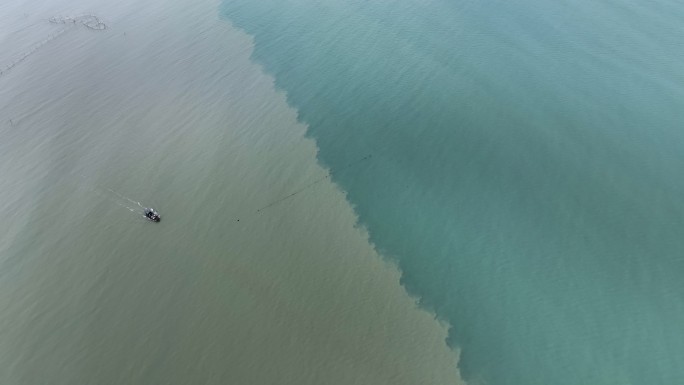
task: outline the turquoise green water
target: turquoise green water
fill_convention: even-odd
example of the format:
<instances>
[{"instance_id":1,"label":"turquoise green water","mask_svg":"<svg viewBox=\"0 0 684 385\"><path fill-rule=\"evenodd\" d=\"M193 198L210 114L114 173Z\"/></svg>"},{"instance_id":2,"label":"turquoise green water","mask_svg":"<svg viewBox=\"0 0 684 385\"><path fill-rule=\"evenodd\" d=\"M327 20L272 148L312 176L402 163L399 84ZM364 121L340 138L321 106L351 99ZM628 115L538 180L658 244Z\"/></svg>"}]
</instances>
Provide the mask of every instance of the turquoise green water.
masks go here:
<instances>
[{"instance_id":1,"label":"turquoise green water","mask_svg":"<svg viewBox=\"0 0 684 385\"><path fill-rule=\"evenodd\" d=\"M373 242L401 267L403 285L451 325L449 344L462 349L459 366L466 380L494 385L671 384L684 382L683 286L684 262L684 184L679 176L684 165L684 46L684 6L677 2L623 2L385 1L379 2L223 1L222 15L256 39L253 59L273 75L320 149L319 160L334 171L370 153L373 162L335 174L334 179L346 190Z\"/></svg>"}]
</instances>

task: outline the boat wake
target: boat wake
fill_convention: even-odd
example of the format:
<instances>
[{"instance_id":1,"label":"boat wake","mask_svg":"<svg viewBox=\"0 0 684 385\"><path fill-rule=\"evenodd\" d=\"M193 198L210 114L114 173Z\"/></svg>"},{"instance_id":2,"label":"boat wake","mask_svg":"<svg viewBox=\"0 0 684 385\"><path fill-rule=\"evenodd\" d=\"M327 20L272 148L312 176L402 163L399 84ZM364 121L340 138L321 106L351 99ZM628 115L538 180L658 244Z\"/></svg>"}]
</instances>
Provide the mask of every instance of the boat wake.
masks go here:
<instances>
[{"instance_id":1,"label":"boat wake","mask_svg":"<svg viewBox=\"0 0 684 385\"><path fill-rule=\"evenodd\" d=\"M125 208L132 212L137 213L144 215L144 208L140 202L131 199L123 195L112 189L108 188L106 190L110 192L120 200L124 202L115 200L112 201L120 206ZM133 204L136 206L131 207L131 204Z\"/></svg>"},{"instance_id":2,"label":"boat wake","mask_svg":"<svg viewBox=\"0 0 684 385\"><path fill-rule=\"evenodd\" d=\"M91 191L108 201L133 213L146 217L145 208L141 203L111 188L99 186L91 181L88 182L91 187ZM80 173L79 176L85 180L90 179Z\"/></svg>"}]
</instances>

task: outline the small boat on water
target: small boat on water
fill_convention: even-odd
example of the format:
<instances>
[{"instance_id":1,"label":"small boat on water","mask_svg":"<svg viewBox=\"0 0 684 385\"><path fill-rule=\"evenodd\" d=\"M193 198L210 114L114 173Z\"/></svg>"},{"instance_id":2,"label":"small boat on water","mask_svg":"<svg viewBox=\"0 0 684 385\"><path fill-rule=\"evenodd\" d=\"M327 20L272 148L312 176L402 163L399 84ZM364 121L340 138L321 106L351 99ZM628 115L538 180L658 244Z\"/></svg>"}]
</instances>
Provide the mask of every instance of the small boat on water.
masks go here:
<instances>
[{"instance_id":1,"label":"small boat on water","mask_svg":"<svg viewBox=\"0 0 684 385\"><path fill-rule=\"evenodd\" d=\"M147 219L154 222L160 222L161 218L159 214L152 208L145 208L144 210L144 214Z\"/></svg>"}]
</instances>

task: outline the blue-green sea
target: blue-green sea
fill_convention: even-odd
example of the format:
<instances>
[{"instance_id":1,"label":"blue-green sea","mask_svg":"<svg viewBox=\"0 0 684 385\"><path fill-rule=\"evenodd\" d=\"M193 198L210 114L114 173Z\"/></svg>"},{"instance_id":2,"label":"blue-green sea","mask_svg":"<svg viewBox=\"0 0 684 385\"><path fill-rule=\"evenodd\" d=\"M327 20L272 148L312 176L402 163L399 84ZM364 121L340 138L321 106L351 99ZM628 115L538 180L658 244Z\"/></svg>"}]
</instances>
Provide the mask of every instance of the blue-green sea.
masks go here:
<instances>
[{"instance_id":1,"label":"blue-green sea","mask_svg":"<svg viewBox=\"0 0 684 385\"><path fill-rule=\"evenodd\" d=\"M676 1L476 1L466 0L398 1L222 0L221 16L254 38L252 59L272 75L319 148L318 161L332 170L333 180L342 187L377 248L400 267L403 285L426 308L451 325L447 344L460 351L459 367L465 380L475 384L504 385L602 385L681 384L684 378L684 132L684 3ZM347 166L370 154L369 161Z\"/></svg>"}]
</instances>

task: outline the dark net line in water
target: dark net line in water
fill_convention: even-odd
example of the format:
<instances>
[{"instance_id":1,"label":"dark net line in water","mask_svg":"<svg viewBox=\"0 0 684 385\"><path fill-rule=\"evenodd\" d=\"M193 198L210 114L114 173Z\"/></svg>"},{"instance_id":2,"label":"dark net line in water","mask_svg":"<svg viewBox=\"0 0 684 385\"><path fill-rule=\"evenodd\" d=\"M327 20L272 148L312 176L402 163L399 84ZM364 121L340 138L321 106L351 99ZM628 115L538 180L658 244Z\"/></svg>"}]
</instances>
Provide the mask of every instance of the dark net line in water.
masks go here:
<instances>
[{"instance_id":1,"label":"dark net line in water","mask_svg":"<svg viewBox=\"0 0 684 385\"><path fill-rule=\"evenodd\" d=\"M49 22L55 24L79 24L89 29L96 30L103 30L107 29L107 25L103 22L95 15L82 15L74 17L66 16L56 16L48 19Z\"/></svg>"},{"instance_id":2,"label":"dark net line in water","mask_svg":"<svg viewBox=\"0 0 684 385\"><path fill-rule=\"evenodd\" d=\"M65 28L55 33L50 35L49 35L43 40L37 44L31 49L23 53L15 60L0 70L0 77L6 74L10 71L15 67L20 64L24 61L30 56L47 44L57 38L69 30Z\"/></svg>"},{"instance_id":3,"label":"dark net line in water","mask_svg":"<svg viewBox=\"0 0 684 385\"><path fill-rule=\"evenodd\" d=\"M321 182L330 178L335 174L341 172L354 166L357 164L370 159L373 155L368 155L351 163L333 172L329 172L324 176L297 190L290 194L276 200L256 210L256 213L259 213L266 209L276 205L286 200L291 198Z\"/></svg>"},{"instance_id":4,"label":"dark net line in water","mask_svg":"<svg viewBox=\"0 0 684 385\"><path fill-rule=\"evenodd\" d=\"M81 25L92 30L103 30L107 29L106 24L102 22L99 18L93 15L83 15L85 16L69 17L53 17L47 20L53 24L65 24ZM49 35L44 39L35 45L29 50L24 52L16 59L7 65L0 69L0 77L5 75L18 65L25 61L27 58L52 41L61 36L71 28L66 27L55 33Z\"/></svg>"}]
</instances>

